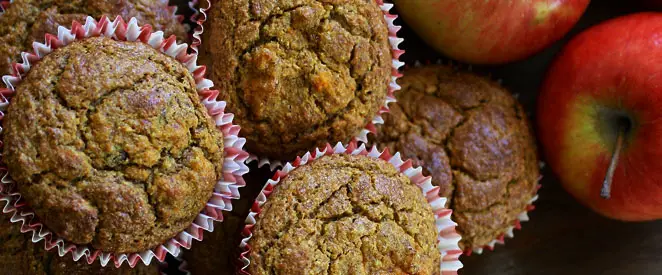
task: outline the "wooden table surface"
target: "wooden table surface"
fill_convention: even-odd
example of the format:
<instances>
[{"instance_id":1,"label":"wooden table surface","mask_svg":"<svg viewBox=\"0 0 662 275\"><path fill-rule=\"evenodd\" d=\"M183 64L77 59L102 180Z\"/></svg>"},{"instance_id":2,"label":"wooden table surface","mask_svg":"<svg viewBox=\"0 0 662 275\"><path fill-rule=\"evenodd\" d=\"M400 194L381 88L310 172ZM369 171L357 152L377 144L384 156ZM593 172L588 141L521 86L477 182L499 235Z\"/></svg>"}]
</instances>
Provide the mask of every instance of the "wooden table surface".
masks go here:
<instances>
[{"instance_id":1,"label":"wooden table surface","mask_svg":"<svg viewBox=\"0 0 662 275\"><path fill-rule=\"evenodd\" d=\"M465 266L459 273L465 275L492 274L499 275L532 274L603 274L607 275L628 274L662 274L662 222L634 223L624 223L603 218L580 205L561 188L557 180L549 169L545 169L536 209L530 214L531 220L523 224L522 231L515 231L515 238L506 240L506 245L497 245L495 251L486 251L481 255L463 256L461 259ZM481 67L473 66L474 70L482 74L489 74L496 78L504 80L502 84L518 95L520 100L531 115L535 115L535 102L539 86L546 70L554 56L568 39L587 27L616 16L636 12L642 9L627 3L636 1L614 0L594 0L587 12L570 34L565 38L543 52L524 61L502 66ZM410 62L417 60L436 60L442 57L428 47L405 25L400 35L406 39L402 46L407 52L403 57L403 61Z\"/></svg>"},{"instance_id":2,"label":"wooden table surface","mask_svg":"<svg viewBox=\"0 0 662 275\"><path fill-rule=\"evenodd\" d=\"M624 223L603 218L580 205L561 188L556 177L548 169L544 169L543 188L539 191L540 198L536 204L536 208L530 215L531 220L523 224L522 231L515 231L515 238L506 240L506 245L497 245L494 251L487 251L480 255L465 256L461 258L465 266L460 273L465 275L490 274L502 275L529 274L629 274L662 274L662 222L634 223ZM584 16L569 35L545 51L529 59L517 63L500 66L481 67L473 66L473 70L503 80L503 84L514 93L519 94L519 98L529 113L534 116L538 89L547 68L555 55L569 38L588 27L615 16L641 11L642 9L622 0L594 0ZM408 51L403 57L404 62L411 62L417 60L435 60L443 58L428 47L405 25L400 34L405 38L404 49Z\"/></svg>"}]
</instances>

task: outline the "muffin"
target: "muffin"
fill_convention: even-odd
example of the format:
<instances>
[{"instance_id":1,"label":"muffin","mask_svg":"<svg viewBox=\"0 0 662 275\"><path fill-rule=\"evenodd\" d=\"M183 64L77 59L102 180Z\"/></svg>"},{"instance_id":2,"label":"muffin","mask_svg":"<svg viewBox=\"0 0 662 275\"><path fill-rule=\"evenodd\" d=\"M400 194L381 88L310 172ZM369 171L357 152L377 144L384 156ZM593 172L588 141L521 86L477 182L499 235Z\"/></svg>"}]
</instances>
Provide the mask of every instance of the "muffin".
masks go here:
<instances>
[{"instance_id":1,"label":"muffin","mask_svg":"<svg viewBox=\"0 0 662 275\"><path fill-rule=\"evenodd\" d=\"M220 91L219 99L227 101L247 141L247 150L255 155L276 160L290 160L316 147L340 141L347 142L369 124L385 102L392 73L392 56L389 41L389 29L383 13L375 0L348 0L328 1L306 0L247 0L227 1L213 0L204 27L200 49L200 62L206 65L209 76Z\"/></svg>"},{"instance_id":2,"label":"muffin","mask_svg":"<svg viewBox=\"0 0 662 275\"><path fill-rule=\"evenodd\" d=\"M69 27L74 19L84 24L87 15L98 18L104 15L114 18L119 15L126 19L136 17L141 24L151 24L154 30L162 30L167 35L176 35L181 42L187 39L186 30L175 15L173 9L168 7L167 1L155 0L13 0L6 11L0 17L0 57L0 68L3 74L9 74L11 63L21 61L20 52L32 50L32 42L44 42L44 35L48 33L58 35L57 27L61 25Z\"/></svg>"},{"instance_id":3,"label":"muffin","mask_svg":"<svg viewBox=\"0 0 662 275\"><path fill-rule=\"evenodd\" d=\"M9 222L10 215L0 215L0 222L0 257L0 275L84 275L88 274L119 275L159 275L160 271L158 263L147 266L143 265L139 265L134 268L125 266L118 269L114 267L101 267L98 262L91 265L84 262L74 262L71 256L67 257L59 257L56 252L48 252L43 249L43 243L33 243L29 234L20 233L20 224L13 224Z\"/></svg>"},{"instance_id":4,"label":"muffin","mask_svg":"<svg viewBox=\"0 0 662 275\"><path fill-rule=\"evenodd\" d=\"M223 177L224 149L223 136L199 99L194 78L182 63L142 42L117 41L106 37L92 37L58 48L33 65L18 85L3 119L3 160L22 197L43 224L57 236L75 244L88 246L109 253L138 253L157 246L189 227L210 199L216 185Z\"/></svg>"},{"instance_id":5,"label":"muffin","mask_svg":"<svg viewBox=\"0 0 662 275\"><path fill-rule=\"evenodd\" d=\"M461 247L468 251L488 245L508 232L518 220L518 215L526 210L529 203L536 194L539 171L535 143L528 120L520 104L504 89L487 79L440 65L432 65L415 68L408 68L399 82L403 90L397 94L398 103L392 105L391 112L384 116L385 122L378 130L375 143L402 153L404 157L412 159L415 165L421 165L425 175L432 175L432 184L440 187L440 196L448 198L447 206L453 210L453 220L458 223L458 231L462 236Z\"/></svg>"},{"instance_id":6,"label":"muffin","mask_svg":"<svg viewBox=\"0 0 662 275\"><path fill-rule=\"evenodd\" d=\"M242 238L241 232L244 227L244 221L250 210L252 205L264 184L270 177L272 173L266 168L260 169L252 169L249 173L245 175L246 187L241 189L241 197L238 201L234 202L232 211L224 213L224 222L215 224L214 232L206 234L202 242L194 244L189 251L185 251L182 258L187 262L185 270L194 275L203 274L232 275L236 274L238 253L238 247Z\"/></svg>"},{"instance_id":7,"label":"muffin","mask_svg":"<svg viewBox=\"0 0 662 275\"><path fill-rule=\"evenodd\" d=\"M438 232L435 226L435 214L420 188L387 161L362 155L332 154L320 158L294 169L275 186L268 200L263 205L248 244L250 248L248 272L253 275L268 274L439 274L442 257L437 245Z\"/></svg>"}]
</instances>

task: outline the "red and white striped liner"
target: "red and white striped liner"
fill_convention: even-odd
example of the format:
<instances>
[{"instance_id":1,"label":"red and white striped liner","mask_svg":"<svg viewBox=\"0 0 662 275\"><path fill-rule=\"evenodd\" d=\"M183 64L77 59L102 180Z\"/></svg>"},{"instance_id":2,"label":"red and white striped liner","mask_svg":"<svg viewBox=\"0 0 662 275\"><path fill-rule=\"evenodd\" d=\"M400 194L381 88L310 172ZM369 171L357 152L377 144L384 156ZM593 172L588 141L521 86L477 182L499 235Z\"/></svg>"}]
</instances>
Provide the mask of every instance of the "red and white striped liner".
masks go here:
<instances>
[{"instance_id":1,"label":"red and white striped liner","mask_svg":"<svg viewBox=\"0 0 662 275\"><path fill-rule=\"evenodd\" d=\"M198 48L202 43L202 34L204 31L204 23L207 19L207 12L210 8L211 4L210 0L201 0L207 3L207 7L198 7L200 0L190 0L188 4L192 12L190 19L195 25L192 36L191 47L196 53L200 53Z\"/></svg>"},{"instance_id":2,"label":"red and white striped liner","mask_svg":"<svg viewBox=\"0 0 662 275\"><path fill-rule=\"evenodd\" d=\"M454 275L464 265L458 260L462 252L458 244L461 238L455 231L456 223L451 220L452 210L445 208L447 199L439 197L439 188L431 185L431 177L423 176L421 167L413 167L411 160L403 161L399 152L392 156L388 150L381 152L375 147L370 150L366 149L365 144L358 146L356 142L352 142L346 147L339 142L334 148L329 144L321 150L317 148L315 152L306 153L303 157L299 157L292 163L285 164L281 170L277 171L273 178L269 180L255 201L251 210L245 221L246 226L242 232L243 238L239 247L242 251L239 261L242 263L240 274L248 274L247 267L251 264L248 255L251 249L248 243L252 236L252 230L263 207L275 187L292 171L326 155L341 154L361 155L384 160L391 164L420 188L434 212L438 237L438 247L442 260L440 265L441 275Z\"/></svg>"},{"instance_id":3,"label":"red and white striped liner","mask_svg":"<svg viewBox=\"0 0 662 275\"><path fill-rule=\"evenodd\" d=\"M15 184L8 175L6 166L0 166L3 176L0 182L0 201L6 202L2 213L14 213L10 221L22 224L22 232L31 233L34 244L44 239L46 251L56 247L60 257L71 252L75 261L85 258L90 264L98 259L103 267L112 260L117 268L126 262L133 268L140 259L146 266L155 258L162 263L168 253L178 256L181 246L189 250L193 239L202 240L203 231L213 231L213 221L223 221L222 211L232 211L231 200L239 198L239 188L245 186L242 176L249 171L245 163L249 155L242 149L246 140L237 136L241 127L232 124L233 114L225 112L226 102L216 100L219 91L210 90L214 83L204 77L206 68L197 64L197 54L187 54L188 44L177 44L175 36L164 38L162 32L153 32L150 25L139 26L136 19L132 18L128 24L119 16L113 22L104 16L98 22L91 17L87 17L85 24L74 21L71 28L59 27L57 36L46 33L45 44L33 43L33 53L22 52L22 63L14 63L12 66L14 74L2 78L7 87L0 89L0 121L4 116L11 98L22 79L34 63L38 62L42 57L77 40L102 36L121 41L132 41L144 43L182 63L194 77L200 98L224 137L224 149L223 180L217 183L213 194L205 207L190 226L175 237L152 249L138 253L124 254L117 254L100 251L87 246L75 245L57 236L40 223L38 218L21 198L21 194L17 192Z\"/></svg>"},{"instance_id":4,"label":"red and white striped liner","mask_svg":"<svg viewBox=\"0 0 662 275\"><path fill-rule=\"evenodd\" d=\"M371 122L362 129L358 135L353 138L353 141L368 143L368 134L377 132L375 125L384 123L382 114L389 112L389 104L396 101L394 93L402 88L397 83L397 79L401 77L400 69L406 64L400 61L400 57L406 52L398 47L405 39L397 37L397 33L401 30L401 26L397 26L394 22L399 16L389 13L394 6L392 3L386 3L382 0L375 0L382 11L389 30L389 41L391 48L392 60L391 64L392 70L391 80L388 87L387 96L383 105ZM207 19L207 13L212 5L210 0L200 0L207 3L206 7L195 8L199 0L193 0L189 5L196 11L192 19L197 25L194 31L193 37L192 48L198 54L198 48L202 41L201 37L204 30L204 24ZM283 162L279 160L272 160L251 154L248 162L258 161L258 167L269 165L272 171L283 166Z\"/></svg>"},{"instance_id":5,"label":"red and white striped liner","mask_svg":"<svg viewBox=\"0 0 662 275\"><path fill-rule=\"evenodd\" d=\"M14 0L9 0L7 1L0 1L0 15L2 15L11 4L13 1Z\"/></svg>"},{"instance_id":6,"label":"red and white striped liner","mask_svg":"<svg viewBox=\"0 0 662 275\"><path fill-rule=\"evenodd\" d=\"M170 1L168 0L160 0L167 8L172 15L176 18L179 23L181 23L183 22L185 18L183 15L179 15L177 14L178 8L178 6L174 5L170 5ZM189 28L188 30L190 30Z\"/></svg>"},{"instance_id":7,"label":"red and white striped liner","mask_svg":"<svg viewBox=\"0 0 662 275\"><path fill-rule=\"evenodd\" d=\"M207 19L207 12L210 8L211 4L210 0L201 0L206 1L207 5L206 7L198 7L199 3L199 0L191 0L188 4L190 9L192 10L192 14L190 18L191 22L195 24L194 30L192 36L191 47L195 52L199 54L199 50L198 48L202 42L202 33L204 32L204 28L203 24Z\"/></svg>"}]
</instances>

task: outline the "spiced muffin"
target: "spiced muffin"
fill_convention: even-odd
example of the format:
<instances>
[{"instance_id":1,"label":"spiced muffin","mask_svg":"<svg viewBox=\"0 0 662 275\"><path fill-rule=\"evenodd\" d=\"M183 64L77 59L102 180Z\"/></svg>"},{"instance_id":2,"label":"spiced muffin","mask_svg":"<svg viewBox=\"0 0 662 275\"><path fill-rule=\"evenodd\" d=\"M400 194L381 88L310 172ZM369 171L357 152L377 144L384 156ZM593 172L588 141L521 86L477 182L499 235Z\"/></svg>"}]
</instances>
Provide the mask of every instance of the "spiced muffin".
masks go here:
<instances>
[{"instance_id":1,"label":"spiced muffin","mask_svg":"<svg viewBox=\"0 0 662 275\"><path fill-rule=\"evenodd\" d=\"M528 120L521 106L508 91L487 79L439 65L407 69L399 82L403 90L397 94L397 103L392 106L390 114L384 115L385 123L379 128L375 143L402 153L404 158L411 158L415 165L423 167L424 174L432 176L432 183L440 188L440 196L448 198L448 207L453 209L453 220L458 223L458 231L462 236L461 245L463 249L481 248L506 232L516 221L536 192L539 173L535 143Z\"/></svg>"},{"instance_id":2,"label":"spiced muffin","mask_svg":"<svg viewBox=\"0 0 662 275\"><path fill-rule=\"evenodd\" d=\"M244 222L254 202L264 185L273 173L266 167L259 169L251 169L249 173L243 176L247 186L240 190L241 194L240 199L234 202L232 211L224 213L224 222L215 224L214 232L206 233L203 241L192 246L190 250L184 252L183 257L187 264L187 271L194 275L203 274L231 275L236 274L237 266L236 264L239 258L238 249L242 236L241 232L245 224Z\"/></svg>"},{"instance_id":3,"label":"spiced muffin","mask_svg":"<svg viewBox=\"0 0 662 275\"><path fill-rule=\"evenodd\" d=\"M128 21L132 17L136 17L141 24L149 24L153 27L154 31L161 30L167 35L175 34L182 42L187 39L186 30L168 6L167 1L155 0L13 0L9 7L0 17L0 57L0 67L2 74L9 74L11 62L17 62L21 61L20 52L25 51L31 51L33 41L44 43L44 35L48 33L57 35L57 28L61 25L69 28L74 20L84 24L87 15L99 19L103 14L113 19L119 15Z\"/></svg>"},{"instance_id":4,"label":"spiced muffin","mask_svg":"<svg viewBox=\"0 0 662 275\"><path fill-rule=\"evenodd\" d=\"M36 63L18 85L3 120L3 158L22 196L40 220L57 235L76 244L89 245L104 252L125 253L140 252L157 246L188 227L210 198L217 182L223 178L223 136L199 99L194 78L183 64L143 43L115 41L104 36L77 41L55 50Z\"/></svg>"},{"instance_id":5,"label":"spiced muffin","mask_svg":"<svg viewBox=\"0 0 662 275\"><path fill-rule=\"evenodd\" d=\"M220 91L219 99L227 101L229 111L235 114L235 119L242 127L242 134L247 140L247 150L257 156L283 160L288 160L327 143L347 142L372 120L385 101L391 76L392 57L388 37L389 31L382 12L374 0L342 0L330 1L308 0L245 0L229 1L213 0L205 23L202 44L200 48L200 62L206 65L209 76Z\"/></svg>"},{"instance_id":6,"label":"spiced muffin","mask_svg":"<svg viewBox=\"0 0 662 275\"><path fill-rule=\"evenodd\" d=\"M102 267L98 261L92 264L80 261L76 263L69 254L64 257L59 257L55 249L51 251L44 251L44 243L32 243L30 234L20 233L20 224L12 224L9 220L11 216L3 213L0 217L0 255L0 275L85 275L89 274L120 275L156 275L160 274L159 267L157 263L147 266L141 264L133 268L125 265L119 269L112 266Z\"/></svg>"},{"instance_id":7,"label":"spiced muffin","mask_svg":"<svg viewBox=\"0 0 662 275\"><path fill-rule=\"evenodd\" d=\"M338 154L323 157L292 171L276 187L263 207L249 242L251 249L249 271L253 275L266 274L440 274L441 255L437 247L437 234L434 215L421 190L386 161L365 156Z\"/></svg>"}]
</instances>

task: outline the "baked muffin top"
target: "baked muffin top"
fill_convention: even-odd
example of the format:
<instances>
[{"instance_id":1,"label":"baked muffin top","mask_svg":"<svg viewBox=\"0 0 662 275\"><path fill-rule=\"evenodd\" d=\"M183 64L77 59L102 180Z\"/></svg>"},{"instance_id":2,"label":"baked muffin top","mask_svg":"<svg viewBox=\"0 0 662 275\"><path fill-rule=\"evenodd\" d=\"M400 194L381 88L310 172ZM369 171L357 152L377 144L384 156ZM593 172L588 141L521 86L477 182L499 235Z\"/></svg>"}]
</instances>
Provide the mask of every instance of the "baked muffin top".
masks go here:
<instances>
[{"instance_id":1,"label":"baked muffin top","mask_svg":"<svg viewBox=\"0 0 662 275\"><path fill-rule=\"evenodd\" d=\"M207 66L210 78L221 92L220 99L228 102L228 109L235 114L235 119L242 128L242 135L246 137L248 151L259 156L283 160L291 160L307 151L328 143L347 142L372 120L384 102L391 77L392 58L388 38L388 28L381 10L374 0L340 0L330 1L308 0L245 0L227 1L213 0L205 26L199 61Z\"/></svg>"},{"instance_id":2,"label":"baked muffin top","mask_svg":"<svg viewBox=\"0 0 662 275\"><path fill-rule=\"evenodd\" d=\"M0 257L0 274L5 275L85 275L89 274L110 275L156 275L160 274L159 267L156 263L149 266L140 264L133 268L126 265L119 268L112 266L101 267L100 263L97 261L92 264L82 261L74 262L70 253L63 257L59 257L55 249L49 252L45 251L43 242L36 243L32 243L31 239L32 235L20 232L20 224L14 223L13 225L9 220L12 214L1 214L0 219Z\"/></svg>"},{"instance_id":3,"label":"baked muffin top","mask_svg":"<svg viewBox=\"0 0 662 275\"><path fill-rule=\"evenodd\" d=\"M439 274L441 255L437 247L437 234L434 215L420 189L390 164L385 161L368 157L338 154L323 157L290 172L288 176L279 183L263 207L253 231L253 236L249 243L251 247L249 271L253 274Z\"/></svg>"},{"instance_id":4,"label":"baked muffin top","mask_svg":"<svg viewBox=\"0 0 662 275\"><path fill-rule=\"evenodd\" d=\"M76 244L88 244L105 252L126 253L143 251L164 242L189 226L211 196L216 182L222 179L223 159L223 137L199 99L193 77L181 63L143 43L116 41L102 36L74 42L49 54L33 66L17 87L3 122L4 160L23 197L45 225L59 236Z\"/></svg>"},{"instance_id":5,"label":"baked muffin top","mask_svg":"<svg viewBox=\"0 0 662 275\"><path fill-rule=\"evenodd\" d=\"M168 1L152 0L14 0L6 11L0 17L0 57L0 69L3 74L9 74L11 62L21 62L20 52L25 51L32 51L32 42L44 42L44 35L48 33L57 35L57 27L61 25L69 28L74 20L84 23L88 15L98 19L103 15L107 15L112 19L119 15L128 21L132 17L136 17L140 24L150 24L155 30L162 30L167 35L175 34L182 42L188 38L184 27L168 8Z\"/></svg>"},{"instance_id":6,"label":"baked muffin top","mask_svg":"<svg viewBox=\"0 0 662 275\"><path fill-rule=\"evenodd\" d=\"M432 175L432 184L441 187L440 196L448 198L448 206L453 209L453 220L458 223L458 231L463 236L460 245L463 249L482 247L501 235L515 222L519 214L524 211L530 199L535 195L539 171L535 143L528 120L521 106L508 91L487 79L440 65L431 65L406 70L399 82L403 89L396 95L398 102L392 106L390 114L384 115L385 124L379 127L375 143L402 153L404 158L413 159L415 165L422 166L426 175Z\"/></svg>"}]
</instances>

